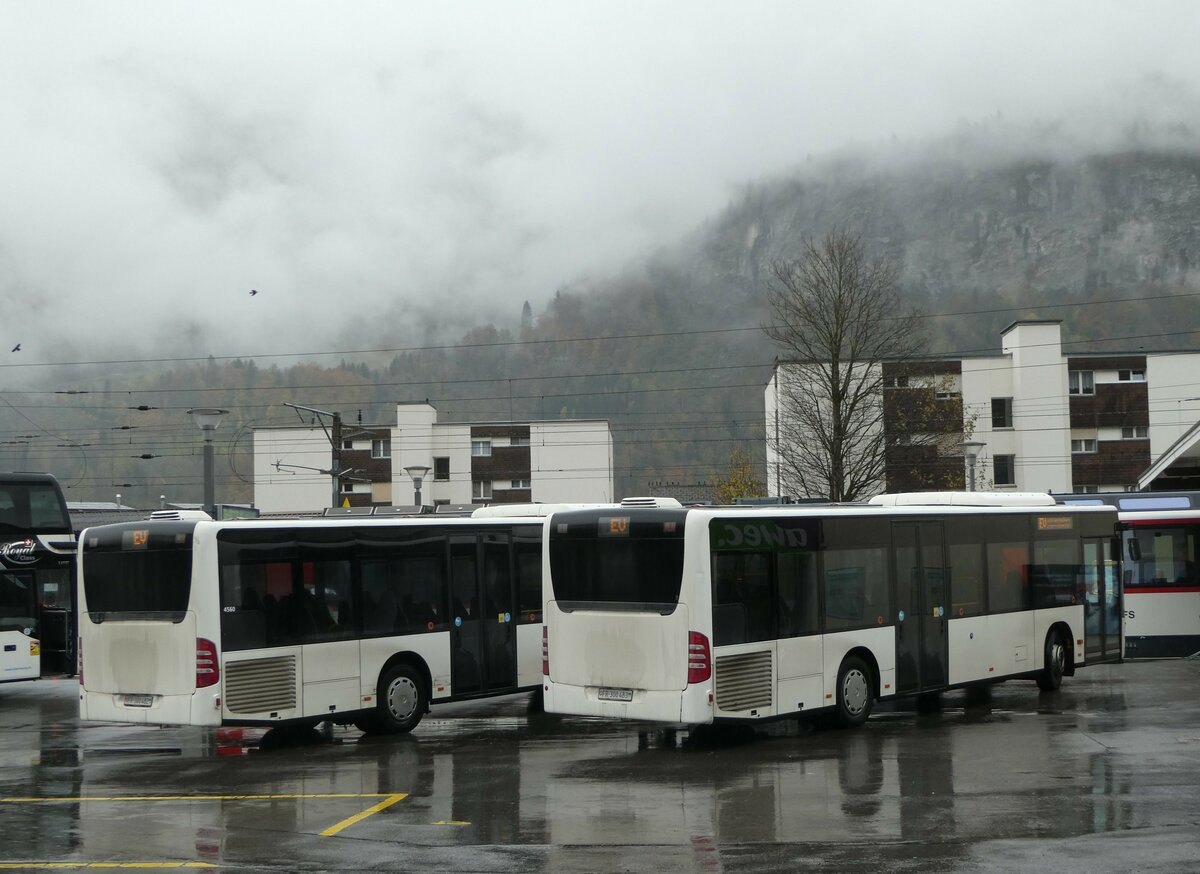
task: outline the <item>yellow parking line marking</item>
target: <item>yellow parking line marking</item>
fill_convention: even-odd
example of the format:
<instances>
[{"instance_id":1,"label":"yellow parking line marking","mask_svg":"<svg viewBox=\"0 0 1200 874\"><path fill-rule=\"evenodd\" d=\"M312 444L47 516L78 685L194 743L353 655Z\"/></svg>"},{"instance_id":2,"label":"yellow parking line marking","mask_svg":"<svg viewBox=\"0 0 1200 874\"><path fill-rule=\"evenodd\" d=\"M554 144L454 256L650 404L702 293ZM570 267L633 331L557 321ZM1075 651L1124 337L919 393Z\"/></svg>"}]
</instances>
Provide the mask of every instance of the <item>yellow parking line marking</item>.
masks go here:
<instances>
[{"instance_id":1,"label":"yellow parking line marking","mask_svg":"<svg viewBox=\"0 0 1200 874\"><path fill-rule=\"evenodd\" d=\"M0 797L0 803L67 803L117 801L171 801L280 800L359 798L391 798L394 793L318 793L314 794L252 794L230 795L157 795L135 796L61 796L39 797Z\"/></svg>"},{"instance_id":2,"label":"yellow parking line marking","mask_svg":"<svg viewBox=\"0 0 1200 874\"><path fill-rule=\"evenodd\" d=\"M337 834L344 829L372 815L381 811L407 797L407 793L397 793L389 796L382 801L334 825L319 834L323 837L329 837Z\"/></svg>"},{"instance_id":3,"label":"yellow parking line marking","mask_svg":"<svg viewBox=\"0 0 1200 874\"><path fill-rule=\"evenodd\" d=\"M62 796L40 797L0 797L0 803L27 804L99 802L211 801L240 801L369 798L380 798L380 802L320 832L320 836L327 837L335 835L352 825L391 806L407 797L408 793L314 793L310 794L252 794L230 795L157 795L135 796ZM76 868L100 865L105 863L41 863L41 867L51 867L55 864L70 868ZM107 863L119 867L137 867L137 863ZM22 866L17 864L0 863L0 870ZM144 863L153 867L158 863ZM26 865L23 867L39 867L36 865Z\"/></svg>"}]
</instances>

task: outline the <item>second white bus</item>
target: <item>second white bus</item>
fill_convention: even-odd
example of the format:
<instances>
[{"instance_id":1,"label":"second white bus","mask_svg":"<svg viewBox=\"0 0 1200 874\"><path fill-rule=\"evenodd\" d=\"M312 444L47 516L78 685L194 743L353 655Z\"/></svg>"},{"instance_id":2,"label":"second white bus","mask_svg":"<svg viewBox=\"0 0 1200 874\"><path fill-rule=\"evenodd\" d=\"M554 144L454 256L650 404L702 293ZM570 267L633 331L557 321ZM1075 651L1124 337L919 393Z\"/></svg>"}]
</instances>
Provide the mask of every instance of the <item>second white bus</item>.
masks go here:
<instances>
[{"instance_id":1,"label":"second white bus","mask_svg":"<svg viewBox=\"0 0 1200 874\"><path fill-rule=\"evenodd\" d=\"M829 710L843 726L863 723L877 698L935 693L948 688L1015 677L1035 678L1043 689L1054 689L1082 664L1121 658L1120 622L1094 621L1091 604L1121 599L1113 560L1116 511L1109 507L1059 507L1046 495L940 494L884 496L871 504L754 508L597 509L553 514L547 527L543 683L546 711L687 725L771 719Z\"/></svg>"}]
</instances>

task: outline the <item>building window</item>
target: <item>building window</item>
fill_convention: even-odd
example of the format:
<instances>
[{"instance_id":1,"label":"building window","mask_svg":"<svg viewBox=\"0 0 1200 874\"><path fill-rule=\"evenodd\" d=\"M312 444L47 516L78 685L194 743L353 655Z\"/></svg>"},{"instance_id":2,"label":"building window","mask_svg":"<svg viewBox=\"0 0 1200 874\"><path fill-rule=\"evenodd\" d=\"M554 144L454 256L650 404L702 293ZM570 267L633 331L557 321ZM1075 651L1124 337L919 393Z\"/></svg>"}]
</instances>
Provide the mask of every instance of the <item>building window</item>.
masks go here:
<instances>
[{"instance_id":1,"label":"building window","mask_svg":"<svg viewBox=\"0 0 1200 874\"><path fill-rule=\"evenodd\" d=\"M473 481L473 500L490 500L492 497L492 485L491 481Z\"/></svg>"},{"instance_id":2,"label":"building window","mask_svg":"<svg viewBox=\"0 0 1200 874\"><path fill-rule=\"evenodd\" d=\"M995 455L993 459L993 464L994 484L997 486L1011 486L1016 484L1015 475L1015 455Z\"/></svg>"},{"instance_id":3,"label":"building window","mask_svg":"<svg viewBox=\"0 0 1200 874\"><path fill-rule=\"evenodd\" d=\"M1013 418L1012 397L992 398L992 429L1008 429L1013 428Z\"/></svg>"},{"instance_id":4,"label":"building window","mask_svg":"<svg viewBox=\"0 0 1200 874\"><path fill-rule=\"evenodd\" d=\"M353 439L344 439L342 442L342 450L353 450Z\"/></svg>"},{"instance_id":5,"label":"building window","mask_svg":"<svg viewBox=\"0 0 1200 874\"><path fill-rule=\"evenodd\" d=\"M515 436L511 438L511 446L530 446L530 438L527 436Z\"/></svg>"},{"instance_id":6,"label":"building window","mask_svg":"<svg viewBox=\"0 0 1200 874\"><path fill-rule=\"evenodd\" d=\"M1122 439L1144 439L1148 438L1148 426L1140 425L1138 426L1126 426L1122 427Z\"/></svg>"},{"instance_id":7,"label":"building window","mask_svg":"<svg viewBox=\"0 0 1200 874\"><path fill-rule=\"evenodd\" d=\"M433 457L433 477L434 481L450 481L450 461L449 457Z\"/></svg>"},{"instance_id":8,"label":"building window","mask_svg":"<svg viewBox=\"0 0 1200 874\"><path fill-rule=\"evenodd\" d=\"M515 479L511 481L511 489L531 489L531 481L528 477L523 479Z\"/></svg>"},{"instance_id":9,"label":"building window","mask_svg":"<svg viewBox=\"0 0 1200 874\"><path fill-rule=\"evenodd\" d=\"M341 491L347 493L351 493L355 491L355 484L352 482L343 480L341 483Z\"/></svg>"},{"instance_id":10,"label":"building window","mask_svg":"<svg viewBox=\"0 0 1200 874\"><path fill-rule=\"evenodd\" d=\"M888 376L883 378L883 384L885 388L903 388L908 386L908 376Z\"/></svg>"},{"instance_id":11,"label":"building window","mask_svg":"<svg viewBox=\"0 0 1200 874\"><path fill-rule=\"evenodd\" d=\"M1071 450L1073 454L1092 454L1097 452L1097 440L1093 438L1086 438L1084 439L1072 439L1071 444Z\"/></svg>"},{"instance_id":12,"label":"building window","mask_svg":"<svg viewBox=\"0 0 1200 874\"><path fill-rule=\"evenodd\" d=\"M472 440L471 448L472 456L479 457L487 457L492 455L492 443L490 439L481 439L479 440Z\"/></svg>"},{"instance_id":13,"label":"building window","mask_svg":"<svg viewBox=\"0 0 1200 874\"><path fill-rule=\"evenodd\" d=\"M1145 382L1145 370L1131 370L1118 370L1118 377L1120 381Z\"/></svg>"},{"instance_id":14,"label":"building window","mask_svg":"<svg viewBox=\"0 0 1200 874\"><path fill-rule=\"evenodd\" d=\"M391 458L390 443L390 438L384 438L382 439L372 439L372 458Z\"/></svg>"},{"instance_id":15,"label":"building window","mask_svg":"<svg viewBox=\"0 0 1200 874\"><path fill-rule=\"evenodd\" d=\"M1095 395L1094 378L1093 371L1069 371L1069 393L1072 395Z\"/></svg>"},{"instance_id":16,"label":"building window","mask_svg":"<svg viewBox=\"0 0 1200 874\"><path fill-rule=\"evenodd\" d=\"M950 400L959 396L957 392L950 390L935 390L935 400Z\"/></svg>"}]
</instances>

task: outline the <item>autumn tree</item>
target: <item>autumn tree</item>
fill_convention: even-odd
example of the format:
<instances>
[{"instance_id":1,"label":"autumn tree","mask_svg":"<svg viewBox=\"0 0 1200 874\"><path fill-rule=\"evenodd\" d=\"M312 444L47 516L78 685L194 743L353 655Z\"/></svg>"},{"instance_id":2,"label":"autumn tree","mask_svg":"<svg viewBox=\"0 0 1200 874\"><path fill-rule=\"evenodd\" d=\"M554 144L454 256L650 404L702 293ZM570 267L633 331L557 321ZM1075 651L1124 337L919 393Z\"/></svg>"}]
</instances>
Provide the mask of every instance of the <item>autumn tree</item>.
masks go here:
<instances>
[{"instance_id":1,"label":"autumn tree","mask_svg":"<svg viewBox=\"0 0 1200 874\"><path fill-rule=\"evenodd\" d=\"M819 241L806 240L800 258L774 261L768 299L772 322L763 328L780 352L775 378L775 423L769 428L780 493L842 501L858 500L882 491L886 466L883 396L883 363L911 360L923 349L924 335L921 314L904 306L897 292L898 267L885 258L868 258L861 238L836 229Z\"/></svg>"},{"instance_id":2,"label":"autumn tree","mask_svg":"<svg viewBox=\"0 0 1200 874\"><path fill-rule=\"evenodd\" d=\"M715 502L719 504L733 504L737 498L765 497L766 493L765 486L749 455L739 448L735 448L731 451L727 471L716 478L714 493Z\"/></svg>"}]
</instances>

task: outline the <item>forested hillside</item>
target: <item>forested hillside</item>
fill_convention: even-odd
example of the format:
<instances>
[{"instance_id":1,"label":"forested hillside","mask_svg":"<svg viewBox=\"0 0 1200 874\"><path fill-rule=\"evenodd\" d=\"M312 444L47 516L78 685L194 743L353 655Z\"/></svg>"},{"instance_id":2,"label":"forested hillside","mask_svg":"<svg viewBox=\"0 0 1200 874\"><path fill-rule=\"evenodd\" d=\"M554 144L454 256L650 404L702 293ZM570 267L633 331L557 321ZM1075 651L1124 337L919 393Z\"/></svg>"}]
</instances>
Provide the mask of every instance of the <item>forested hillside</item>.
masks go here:
<instances>
[{"instance_id":1,"label":"forested hillside","mask_svg":"<svg viewBox=\"0 0 1200 874\"><path fill-rule=\"evenodd\" d=\"M1067 160L1006 160L983 165L945 154L902 164L843 158L750 186L718 216L644 264L615 270L608 279L562 287L544 304L515 308L510 321L479 325L450 347L422 348L396 325L393 350L341 361L223 360L126 365L98 380L96 368L60 369L37 384L0 384L10 406L0 408L0 468L50 470L60 476L73 500L111 500L114 491L136 505L200 498L200 435L185 413L192 406L221 406L233 412L219 432L219 499L250 501L249 428L300 421L285 402L341 412L346 421L393 421L395 402L429 398L443 422L580 417L609 419L615 429L618 495L644 493L656 483L710 480L724 469L735 447L762 458L762 391L775 354L762 333L771 262L797 255L801 241L838 226L861 234L870 253L886 255L901 265L904 295L925 310L934 353L995 352L1003 326L1027 317L1063 319L1068 351L1195 348L1200 334L1200 154L1130 152Z\"/></svg>"}]
</instances>

